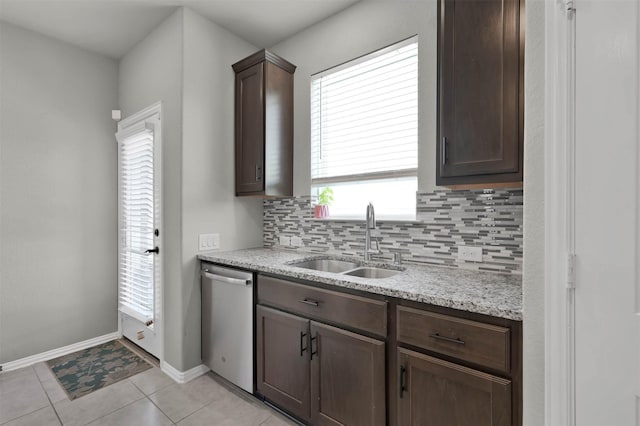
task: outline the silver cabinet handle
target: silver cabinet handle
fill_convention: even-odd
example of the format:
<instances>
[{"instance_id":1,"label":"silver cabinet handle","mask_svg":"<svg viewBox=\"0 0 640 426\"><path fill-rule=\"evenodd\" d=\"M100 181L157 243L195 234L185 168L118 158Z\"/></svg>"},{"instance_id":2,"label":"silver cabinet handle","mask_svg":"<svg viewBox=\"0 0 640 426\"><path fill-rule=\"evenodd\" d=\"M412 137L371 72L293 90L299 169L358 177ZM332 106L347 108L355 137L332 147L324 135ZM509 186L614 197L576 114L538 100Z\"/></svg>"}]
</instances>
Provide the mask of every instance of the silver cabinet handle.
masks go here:
<instances>
[{"instance_id":1,"label":"silver cabinet handle","mask_svg":"<svg viewBox=\"0 0 640 426\"><path fill-rule=\"evenodd\" d=\"M214 280L236 285L249 285L252 281L250 280L234 278L213 274L207 271L208 270L203 270L201 274L204 277L211 280Z\"/></svg>"},{"instance_id":2,"label":"silver cabinet handle","mask_svg":"<svg viewBox=\"0 0 640 426\"><path fill-rule=\"evenodd\" d=\"M444 336L442 336L437 333L433 334L431 334L430 337L448 342L462 345L466 345L464 341L458 338L452 338Z\"/></svg>"},{"instance_id":3,"label":"silver cabinet handle","mask_svg":"<svg viewBox=\"0 0 640 426\"><path fill-rule=\"evenodd\" d=\"M297 300L301 303L302 303L313 306L318 307L320 302L310 299L304 298L306 299L301 300Z\"/></svg>"},{"instance_id":4,"label":"silver cabinet handle","mask_svg":"<svg viewBox=\"0 0 640 426\"><path fill-rule=\"evenodd\" d=\"M307 333L300 331L300 357L303 357L304 352L309 348L305 346L303 346L306 340Z\"/></svg>"},{"instance_id":5,"label":"silver cabinet handle","mask_svg":"<svg viewBox=\"0 0 640 426\"><path fill-rule=\"evenodd\" d=\"M314 355L318 356L318 335L317 332L315 336L311 336L310 341L310 359L312 362ZM315 347L316 349L314 351L314 342L316 343Z\"/></svg>"},{"instance_id":6,"label":"silver cabinet handle","mask_svg":"<svg viewBox=\"0 0 640 426\"><path fill-rule=\"evenodd\" d=\"M443 165L447 165L449 160L448 151L448 141L446 137L443 137L442 140L441 153L442 159L442 163Z\"/></svg>"}]
</instances>

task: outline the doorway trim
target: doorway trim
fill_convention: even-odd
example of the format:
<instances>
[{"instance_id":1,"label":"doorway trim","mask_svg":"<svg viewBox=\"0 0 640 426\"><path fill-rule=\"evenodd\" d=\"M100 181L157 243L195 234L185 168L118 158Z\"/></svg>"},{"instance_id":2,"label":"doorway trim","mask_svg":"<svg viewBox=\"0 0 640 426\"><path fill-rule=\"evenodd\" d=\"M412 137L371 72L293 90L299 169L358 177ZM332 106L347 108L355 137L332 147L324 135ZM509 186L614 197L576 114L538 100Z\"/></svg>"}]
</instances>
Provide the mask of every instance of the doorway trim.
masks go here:
<instances>
[{"instance_id":1,"label":"doorway trim","mask_svg":"<svg viewBox=\"0 0 640 426\"><path fill-rule=\"evenodd\" d=\"M575 209L575 26L576 14L574 0L558 0L545 3L545 25L546 29L545 52L545 197L545 424L575 426L575 314L574 295L576 282L574 274L575 256Z\"/></svg>"},{"instance_id":2,"label":"doorway trim","mask_svg":"<svg viewBox=\"0 0 640 426\"><path fill-rule=\"evenodd\" d=\"M154 220L156 229L161 230L155 238L155 244L162 249L155 255L154 288L154 331L158 340L158 358L161 364L164 362L164 293L163 289L164 283L164 262L163 225L162 190L163 186L162 173L163 128L162 101L159 101L125 118L118 123L118 130L116 134L116 142L119 135L125 135L143 123L153 129L154 137L153 145L154 151L153 155L154 167L154 195L155 203ZM122 322L122 314L118 308L118 333L123 337ZM118 218L122 217L120 197L118 197ZM121 185L119 171L118 173L118 189Z\"/></svg>"}]
</instances>

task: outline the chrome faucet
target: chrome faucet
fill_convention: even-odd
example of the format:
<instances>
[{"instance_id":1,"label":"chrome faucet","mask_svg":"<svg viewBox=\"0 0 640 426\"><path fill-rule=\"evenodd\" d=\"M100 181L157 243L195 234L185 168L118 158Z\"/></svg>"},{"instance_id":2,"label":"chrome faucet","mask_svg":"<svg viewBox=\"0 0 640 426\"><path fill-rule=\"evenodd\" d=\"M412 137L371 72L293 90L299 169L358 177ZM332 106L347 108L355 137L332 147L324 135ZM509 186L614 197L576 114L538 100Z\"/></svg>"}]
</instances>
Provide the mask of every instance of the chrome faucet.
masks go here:
<instances>
[{"instance_id":1,"label":"chrome faucet","mask_svg":"<svg viewBox=\"0 0 640 426\"><path fill-rule=\"evenodd\" d=\"M382 252L379 247L379 242L375 238L372 242L371 235L371 230L376 228L375 212L374 207L370 202L367 207L366 214L365 237L364 260L369 262L372 254L381 254Z\"/></svg>"}]
</instances>

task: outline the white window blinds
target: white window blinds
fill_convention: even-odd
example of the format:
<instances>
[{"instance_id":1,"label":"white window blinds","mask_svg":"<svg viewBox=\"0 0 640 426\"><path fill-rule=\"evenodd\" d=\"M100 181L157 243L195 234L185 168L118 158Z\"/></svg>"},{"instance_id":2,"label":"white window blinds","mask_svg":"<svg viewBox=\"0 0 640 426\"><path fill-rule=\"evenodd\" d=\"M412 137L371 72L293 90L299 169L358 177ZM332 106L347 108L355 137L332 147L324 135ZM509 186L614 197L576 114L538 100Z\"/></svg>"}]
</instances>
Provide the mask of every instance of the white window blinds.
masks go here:
<instances>
[{"instance_id":1,"label":"white window blinds","mask_svg":"<svg viewBox=\"0 0 640 426\"><path fill-rule=\"evenodd\" d=\"M145 323L154 320L154 256L144 252L154 247L154 136L152 131L141 126L136 132L120 139L119 148L120 224L119 285L119 307L121 311Z\"/></svg>"},{"instance_id":2,"label":"white window blinds","mask_svg":"<svg viewBox=\"0 0 640 426\"><path fill-rule=\"evenodd\" d=\"M311 85L311 177L313 185L417 175L418 114L418 45L415 37L356 60L314 76Z\"/></svg>"}]
</instances>

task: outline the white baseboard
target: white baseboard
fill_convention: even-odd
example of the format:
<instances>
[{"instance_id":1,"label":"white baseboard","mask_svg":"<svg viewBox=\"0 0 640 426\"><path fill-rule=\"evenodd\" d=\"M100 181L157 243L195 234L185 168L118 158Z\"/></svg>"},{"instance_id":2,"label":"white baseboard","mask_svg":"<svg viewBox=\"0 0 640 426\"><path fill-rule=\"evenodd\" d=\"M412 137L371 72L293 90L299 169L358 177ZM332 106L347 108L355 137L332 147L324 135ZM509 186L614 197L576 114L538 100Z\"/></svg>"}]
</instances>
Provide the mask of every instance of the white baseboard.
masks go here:
<instances>
[{"instance_id":1,"label":"white baseboard","mask_svg":"<svg viewBox=\"0 0 640 426\"><path fill-rule=\"evenodd\" d=\"M181 384L186 383L208 372L210 369L206 366L202 364L184 372L178 370L166 362L161 361L160 366L161 370L176 382Z\"/></svg>"},{"instance_id":2,"label":"white baseboard","mask_svg":"<svg viewBox=\"0 0 640 426\"><path fill-rule=\"evenodd\" d=\"M81 350L117 339L121 337L121 333L117 331L108 334L62 347L37 354L2 364L2 371L5 372L29 366L40 362L49 360Z\"/></svg>"}]
</instances>

